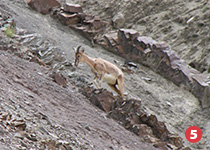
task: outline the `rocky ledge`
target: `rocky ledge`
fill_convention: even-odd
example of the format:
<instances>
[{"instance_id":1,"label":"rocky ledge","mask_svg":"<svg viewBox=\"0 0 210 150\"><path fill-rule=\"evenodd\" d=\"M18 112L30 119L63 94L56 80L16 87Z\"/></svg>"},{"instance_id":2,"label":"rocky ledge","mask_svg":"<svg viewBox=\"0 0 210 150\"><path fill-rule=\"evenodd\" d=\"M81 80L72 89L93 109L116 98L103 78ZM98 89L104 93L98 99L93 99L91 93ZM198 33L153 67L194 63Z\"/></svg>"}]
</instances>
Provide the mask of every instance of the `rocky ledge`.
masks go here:
<instances>
[{"instance_id":1,"label":"rocky ledge","mask_svg":"<svg viewBox=\"0 0 210 150\"><path fill-rule=\"evenodd\" d=\"M177 85L187 89L195 95L200 101L202 107L206 108L210 107L210 74L205 74L201 73L197 70L191 67L176 55L176 54L170 47L167 43L158 42L149 37L141 36L137 31L130 29L125 29L113 30L112 26L107 22L102 21L99 17L92 16L84 13L81 6L76 4L68 4L64 3L63 8L60 4L55 7L53 5L49 8L51 15L56 18L64 24L74 29L81 31L85 36L91 40L93 44L96 43L102 46L108 50L125 58L131 61L141 63L149 67L156 72L175 83ZM35 10L41 10L42 3L38 0L30 0L28 2L29 6L33 5ZM49 6L48 4L55 3L56 0L50 0L53 1L45 4L45 5Z\"/></svg>"}]
</instances>

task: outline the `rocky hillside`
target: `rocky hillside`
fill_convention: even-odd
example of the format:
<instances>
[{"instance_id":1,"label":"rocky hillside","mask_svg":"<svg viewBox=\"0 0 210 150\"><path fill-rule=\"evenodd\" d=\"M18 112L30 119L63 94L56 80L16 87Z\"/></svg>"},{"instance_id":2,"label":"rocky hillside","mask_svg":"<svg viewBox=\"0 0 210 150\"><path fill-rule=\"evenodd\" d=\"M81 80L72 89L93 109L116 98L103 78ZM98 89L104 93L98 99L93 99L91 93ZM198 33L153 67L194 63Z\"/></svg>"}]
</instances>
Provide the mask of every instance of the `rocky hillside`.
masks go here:
<instances>
[{"instance_id":1,"label":"rocky hillside","mask_svg":"<svg viewBox=\"0 0 210 150\"><path fill-rule=\"evenodd\" d=\"M185 60L189 64L196 69L202 72L210 72L210 60L208 59L210 56L209 50L210 44L209 46L210 34L209 35L210 28L210 11L209 13L210 6L210 2L207 0L193 0L179 1L173 0L167 1L157 0L153 1L141 0L113 0L109 1L97 0L90 0L92 1L85 0L81 1L77 0L72 0L76 3L81 5L86 13L95 15L100 17L108 22L113 25L113 28L128 28L136 30L143 36L148 36L152 38L157 41L165 41L171 46L172 50L176 51L180 58ZM67 2L73 2L68 0L67 0Z\"/></svg>"},{"instance_id":2,"label":"rocky hillside","mask_svg":"<svg viewBox=\"0 0 210 150\"><path fill-rule=\"evenodd\" d=\"M178 8L182 2L162 2L158 3L151 1L140 2L126 1L116 2L118 1L105 2L93 1L78 1L81 5L61 5L57 2L49 4L50 0L46 1L47 7L39 7L44 5L43 0L41 5L34 5L28 1L28 6L23 0L0 1L1 23L1 49L43 66L43 67L27 62L2 51L2 60L9 63L2 63L2 83L2 90L7 95L2 96L2 122L5 144L11 149L26 148L46 149L44 148L83 149L139 149L142 145L142 149L209 149L209 122L208 95L204 96L203 102L199 97L195 98L189 91L194 91L195 97L199 88L191 90L192 85L189 81L191 72L188 74L181 69L186 63L180 65L178 76L173 76L173 61L178 59L181 63L184 58L180 52L177 57L170 51L176 51L173 44L162 38L166 36L170 37L170 32L163 32L166 30L158 30L163 27L161 15L165 16L171 9L167 8L165 14L162 12L163 4L171 8ZM86 66L82 65L77 69L72 65L74 58L72 47L84 45L87 53L96 57L102 57L116 64L125 72L126 80L125 90L128 94L127 100L123 102L107 90L95 91L91 83L91 72ZM184 132L191 125L197 125L203 130L203 138L198 144L191 144L185 139ZM146 30L152 29L151 24L159 19L160 26L155 28L153 32L148 32L136 28L142 18L146 19L148 14L153 21L146 20L144 26ZM135 61L134 57L130 54L138 50L142 51L142 62ZM208 3L198 1L199 7L195 7L194 11L204 5L202 13L207 14ZM114 55L99 47L94 43L99 43L121 57ZM170 73L166 75L161 74L160 68L169 69ZM67 26L83 33L92 43ZM182 24L185 26L192 24L193 18ZM200 84L204 93L209 94L205 90L208 86ZM169 43L171 47L165 47L165 43L159 42L164 40ZM194 78L192 78L199 83L208 82ZM107 112L109 116L94 106L94 105ZM116 29L122 28L134 28L136 30ZM136 50L136 38L140 44ZM141 35L150 36L154 39L147 37L142 39ZM10 87L9 93L5 92L6 87ZM142 6L149 9L135 9ZM145 15L135 19L137 14ZM10 99L15 109L10 107ZM208 68L203 75L207 77ZM110 118L116 119L120 126ZM176 83L184 80L185 84ZM204 71L198 72L196 70L196 76ZM30 9L36 9L40 14ZM191 66L197 68L185 59ZM147 64L155 61L154 65ZM143 56L149 56L147 60ZM96 48L90 46L95 44ZM168 17L167 21L172 20ZM46 16L42 14L51 14Z\"/></svg>"}]
</instances>

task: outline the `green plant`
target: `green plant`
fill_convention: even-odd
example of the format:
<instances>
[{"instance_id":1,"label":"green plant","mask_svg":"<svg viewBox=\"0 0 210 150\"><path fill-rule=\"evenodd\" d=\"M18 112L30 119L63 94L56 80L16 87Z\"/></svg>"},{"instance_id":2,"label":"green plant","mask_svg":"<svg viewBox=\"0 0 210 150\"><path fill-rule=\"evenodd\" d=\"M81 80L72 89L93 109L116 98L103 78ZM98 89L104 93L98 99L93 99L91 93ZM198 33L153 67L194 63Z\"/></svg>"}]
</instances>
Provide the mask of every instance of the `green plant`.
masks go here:
<instances>
[{"instance_id":1,"label":"green plant","mask_svg":"<svg viewBox=\"0 0 210 150\"><path fill-rule=\"evenodd\" d=\"M11 27L6 27L5 34L10 37L13 37L16 31L15 28Z\"/></svg>"}]
</instances>

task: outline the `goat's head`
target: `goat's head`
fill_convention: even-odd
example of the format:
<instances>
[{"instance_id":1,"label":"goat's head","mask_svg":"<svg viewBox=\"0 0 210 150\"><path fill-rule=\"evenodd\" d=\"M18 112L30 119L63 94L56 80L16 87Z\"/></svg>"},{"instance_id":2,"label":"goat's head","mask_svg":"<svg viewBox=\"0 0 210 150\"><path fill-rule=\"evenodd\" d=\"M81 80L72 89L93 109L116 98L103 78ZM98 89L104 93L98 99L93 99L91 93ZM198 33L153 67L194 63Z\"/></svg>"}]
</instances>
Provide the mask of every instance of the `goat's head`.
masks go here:
<instances>
[{"instance_id":1,"label":"goat's head","mask_svg":"<svg viewBox=\"0 0 210 150\"><path fill-rule=\"evenodd\" d=\"M81 47L81 45L76 48L73 48L75 52L75 60L74 65L77 66L79 66L77 65L83 61L83 57L84 49L85 48Z\"/></svg>"}]
</instances>

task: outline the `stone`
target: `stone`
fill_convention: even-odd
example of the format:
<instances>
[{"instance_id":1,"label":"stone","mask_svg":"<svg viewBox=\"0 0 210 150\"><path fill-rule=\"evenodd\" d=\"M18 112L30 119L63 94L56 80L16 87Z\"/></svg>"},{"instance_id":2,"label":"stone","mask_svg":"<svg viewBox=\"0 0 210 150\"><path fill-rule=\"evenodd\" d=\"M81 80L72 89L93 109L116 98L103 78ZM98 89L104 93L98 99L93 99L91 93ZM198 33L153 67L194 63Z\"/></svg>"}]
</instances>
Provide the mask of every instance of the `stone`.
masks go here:
<instances>
[{"instance_id":1,"label":"stone","mask_svg":"<svg viewBox=\"0 0 210 150\"><path fill-rule=\"evenodd\" d=\"M156 143L160 141L159 139L150 135L146 135L144 136L143 137L144 141L145 141L149 143Z\"/></svg>"},{"instance_id":2,"label":"stone","mask_svg":"<svg viewBox=\"0 0 210 150\"><path fill-rule=\"evenodd\" d=\"M8 120L8 124L21 130L25 130L26 128L26 124L24 120L19 120L13 119L9 121Z\"/></svg>"},{"instance_id":3,"label":"stone","mask_svg":"<svg viewBox=\"0 0 210 150\"><path fill-rule=\"evenodd\" d=\"M112 93L108 91L103 89L99 91L97 90L92 90L92 89L88 87L82 90L83 94L90 98L90 100L93 104L97 106L101 109L107 112L110 112L112 109L113 102L115 101L115 98ZM97 91L99 92L96 92Z\"/></svg>"},{"instance_id":4,"label":"stone","mask_svg":"<svg viewBox=\"0 0 210 150\"><path fill-rule=\"evenodd\" d=\"M192 93L201 101L201 106L204 108L209 108L210 106L210 89L209 80L208 82L210 75L206 74L208 75L196 74L198 75L193 75L192 78L194 87L193 85L192 89Z\"/></svg>"},{"instance_id":5,"label":"stone","mask_svg":"<svg viewBox=\"0 0 210 150\"><path fill-rule=\"evenodd\" d=\"M106 22L103 22L99 20L94 20L94 22L92 24L95 30L103 30L104 26L106 25Z\"/></svg>"},{"instance_id":6,"label":"stone","mask_svg":"<svg viewBox=\"0 0 210 150\"><path fill-rule=\"evenodd\" d=\"M59 2L56 0L27 0L26 3L33 9L40 13L44 14L48 14L53 7L59 7L61 6Z\"/></svg>"},{"instance_id":7,"label":"stone","mask_svg":"<svg viewBox=\"0 0 210 150\"><path fill-rule=\"evenodd\" d=\"M127 65L125 65L121 67L122 71L128 73L129 74L133 74L134 72L130 67L129 69Z\"/></svg>"},{"instance_id":8,"label":"stone","mask_svg":"<svg viewBox=\"0 0 210 150\"><path fill-rule=\"evenodd\" d=\"M125 19L124 14L123 14L119 12L119 13L116 14L112 19L113 27L118 29L123 27L125 24Z\"/></svg>"},{"instance_id":9,"label":"stone","mask_svg":"<svg viewBox=\"0 0 210 150\"><path fill-rule=\"evenodd\" d=\"M18 138L22 140L24 139L24 136L20 133L18 132L14 134L14 137Z\"/></svg>"},{"instance_id":10,"label":"stone","mask_svg":"<svg viewBox=\"0 0 210 150\"><path fill-rule=\"evenodd\" d=\"M125 35L127 39L132 41L136 39L138 36L139 38L139 32L135 30L131 29L119 29L119 32L124 32L124 36ZM119 38L119 37L118 36L118 38Z\"/></svg>"},{"instance_id":11,"label":"stone","mask_svg":"<svg viewBox=\"0 0 210 150\"><path fill-rule=\"evenodd\" d=\"M167 140L169 132L165 124L166 123L160 122L158 122L153 128L153 133L162 140L164 141Z\"/></svg>"},{"instance_id":12,"label":"stone","mask_svg":"<svg viewBox=\"0 0 210 150\"><path fill-rule=\"evenodd\" d=\"M150 135L154 134L153 133L152 129L145 124L136 124L135 126L134 124L132 131L133 129L133 132L140 136Z\"/></svg>"},{"instance_id":13,"label":"stone","mask_svg":"<svg viewBox=\"0 0 210 150\"><path fill-rule=\"evenodd\" d=\"M109 33L104 35L104 39L105 41L104 42L106 43L104 43L106 47L111 48L115 46L116 46L117 42L116 40L117 38L117 32L114 31Z\"/></svg>"},{"instance_id":14,"label":"stone","mask_svg":"<svg viewBox=\"0 0 210 150\"><path fill-rule=\"evenodd\" d=\"M67 26L70 25L78 23L80 21L80 17L76 14L71 14L63 13L59 13L58 17L62 24L67 25Z\"/></svg>"},{"instance_id":15,"label":"stone","mask_svg":"<svg viewBox=\"0 0 210 150\"><path fill-rule=\"evenodd\" d=\"M7 118L7 116L11 115L7 112L0 112L0 120L6 120Z\"/></svg>"},{"instance_id":16,"label":"stone","mask_svg":"<svg viewBox=\"0 0 210 150\"><path fill-rule=\"evenodd\" d=\"M82 9L81 5L75 4L65 3L63 6L65 12L72 13L83 13L83 9Z\"/></svg>"},{"instance_id":17,"label":"stone","mask_svg":"<svg viewBox=\"0 0 210 150\"><path fill-rule=\"evenodd\" d=\"M47 145L47 149L54 150L58 149L56 147L56 141L54 140L49 140L46 145Z\"/></svg>"},{"instance_id":18,"label":"stone","mask_svg":"<svg viewBox=\"0 0 210 150\"><path fill-rule=\"evenodd\" d=\"M156 142L158 143L154 143L153 146L158 149L164 150L168 150L168 144L167 146L165 142ZM176 148L175 145L174 148Z\"/></svg>"},{"instance_id":19,"label":"stone","mask_svg":"<svg viewBox=\"0 0 210 150\"><path fill-rule=\"evenodd\" d=\"M84 18L83 22L86 24L88 24L90 27L90 29L92 25L93 28L91 29L96 30L103 30L104 27L107 23L103 21L100 21L102 20L98 17L95 17L90 15L86 15Z\"/></svg>"},{"instance_id":20,"label":"stone","mask_svg":"<svg viewBox=\"0 0 210 150\"><path fill-rule=\"evenodd\" d=\"M181 137L176 135L170 134L169 133L168 138L169 143L173 144L174 145L179 148L183 147L183 142Z\"/></svg>"},{"instance_id":21,"label":"stone","mask_svg":"<svg viewBox=\"0 0 210 150\"><path fill-rule=\"evenodd\" d=\"M25 134L26 138L32 141L38 141L38 140L35 134Z\"/></svg>"},{"instance_id":22,"label":"stone","mask_svg":"<svg viewBox=\"0 0 210 150\"><path fill-rule=\"evenodd\" d=\"M131 67L137 68L137 64L133 62L130 61L126 64Z\"/></svg>"},{"instance_id":23,"label":"stone","mask_svg":"<svg viewBox=\"0 0 210 150\"><path fill-rule=\"evenodd\" d=\"M152 127L155 127L158 123L157 117L155 115L151 115L148 117L148 121L147 124Z\"/></svg>"}]
</instances>

